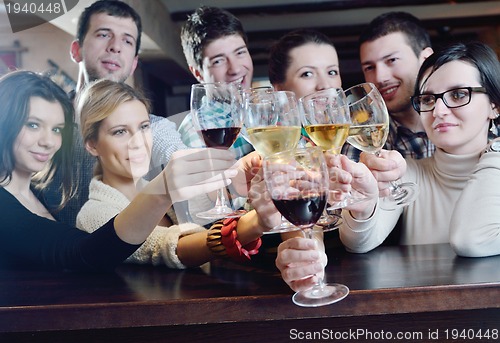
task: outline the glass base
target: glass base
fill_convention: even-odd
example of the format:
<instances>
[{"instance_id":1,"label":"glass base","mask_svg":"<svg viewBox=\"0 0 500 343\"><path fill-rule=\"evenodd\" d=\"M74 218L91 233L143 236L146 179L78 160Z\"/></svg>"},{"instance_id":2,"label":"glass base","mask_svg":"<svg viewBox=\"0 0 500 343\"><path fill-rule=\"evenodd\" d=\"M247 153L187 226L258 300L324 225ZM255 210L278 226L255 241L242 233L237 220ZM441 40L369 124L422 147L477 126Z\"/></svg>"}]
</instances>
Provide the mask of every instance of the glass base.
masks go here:
<instances>
[{"instance_id":1,"label":"glass base","mask_svg":"<svg viewBox=\"0 0 500 343\"><path fill-rule=\"evenodd\" d=\"M296 305L304 307L317 307L326 305L334 303L339 301L345 298L349 293L349 289L347 286L340 284L325 284L321 285L317 285L310 289L303 291L298 292L293 295L292 300Z\"/></svg>"},{"instance_id":2,"label":"glass base","mask_svg":"<svg viewBox=\"0 0 500 343\"><path fill-rule=\"evenodd\" d=\"M332 231L336 229L342 224L341 217L340 215L324 212L324 214L320 218L314 227L315 229L317 228L323 231L323 232L327 232Z\"/></svg>"},{"instance_id":3,"label":"glass base","mask_svg":"<svg viewBox=\"0 0 500 343\"><path fill-rule=\"evenodd\" d=\"M398 208L407 206L415 200L418 195L418 189L417 185L411 182L395 185L390 195L379 200L380 208L387 210L394 210Z\"/></svg>"},{"instance_id":4,"label":"glass base","mask_svg":"<svg viewBox=\"0 0 500 343\"><path fill-rule=\"evenodd\" d=\"M297 231L301 229L291 223L283 217L282 216L282 220L280 224L271 229L267 231L263 232L263 234L271 234L288 232Z\"/></svg>"},{"instance_id":5,"label":"glass base","mask_svg":"<svg viewBox=\"0 0 500 343\"><path fill-rule=\"evenodd\" d=\"M195 215L199 218L206 219L212 219L231 218L235 218L243 216L243 215L248 212L244 210L236 210L236 211L227 206L220 206L210 209L210 210L198 213Z\"/></svg>"}]
</instances>

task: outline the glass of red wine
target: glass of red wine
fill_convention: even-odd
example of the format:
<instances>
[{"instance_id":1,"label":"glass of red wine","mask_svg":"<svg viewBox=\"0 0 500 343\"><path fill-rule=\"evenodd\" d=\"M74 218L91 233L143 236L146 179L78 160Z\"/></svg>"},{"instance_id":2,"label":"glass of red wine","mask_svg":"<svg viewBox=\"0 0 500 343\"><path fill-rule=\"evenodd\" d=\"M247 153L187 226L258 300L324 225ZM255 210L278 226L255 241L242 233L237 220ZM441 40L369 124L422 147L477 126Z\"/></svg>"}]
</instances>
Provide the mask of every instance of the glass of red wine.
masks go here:
<instances>
[{"instance_id":1,"label":"glass of red wine","mask_svg":"<svg viewBox=\"0 0 500 343\"><path fill-rule=\"evenodd\" d=\"M243 118L243 112L241 106L241 95L234 83L220 83L204 83L192 85L191 92L191 112L194 126L197 130L207 147L211 148L226 149L230 148L238 136L242 126ZM219 219L225 217L238 217L244 214L244 211L235 211L230 207L226 205L226 198L224 194L224 190L220 189L217 193L217 197L215 207L207 211L197 213L197 217L207 219Z\"/></svg>"},{"instance_id":2,"label":"glass of red wine","mask_svg":"<svg viewBox=\"0 0 500 343\"><path fill-rule=\"evenodd\" d=\"M308 147L285 151L265 157L263 161L264 178L273 203L281 214L290 222L302 230L307 238L313 238L313 227L322 215L327 203L329 181L327 168L322 149L318 147ZM337 284L326 284L322 277L317 284L308 290L296 292L291 299L297 305L307 307L315 307L330 304L345 298L350 291L345 285Z\"/></svg>"}]
</instances>

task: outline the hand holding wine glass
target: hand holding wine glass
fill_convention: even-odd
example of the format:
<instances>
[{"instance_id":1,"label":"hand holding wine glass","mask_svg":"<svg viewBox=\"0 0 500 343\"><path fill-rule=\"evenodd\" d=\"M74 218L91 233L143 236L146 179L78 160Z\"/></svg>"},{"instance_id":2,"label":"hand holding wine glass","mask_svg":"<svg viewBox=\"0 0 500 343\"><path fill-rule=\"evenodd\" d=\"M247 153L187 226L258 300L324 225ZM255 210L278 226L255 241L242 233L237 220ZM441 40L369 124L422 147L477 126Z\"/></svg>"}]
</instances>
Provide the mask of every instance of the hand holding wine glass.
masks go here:
<instances>
[{"instance_id":1,"label":"hand holding wine glass","mask_svg":"<svg viewBox=\"0 0 500 343\"><path fill-rule=\"evenodd\" d=\"M235 141L241 129L243 120L243 113L241 107L241 97L236 85L229 83L204 83L193 85L191 91L191 108L193 124L208 147L223 149L228 149ZM217 197L215 207L208 211L197 213L197 217L209 219L218 219L224 217L238 217L244 214L241 210L236 212L226 205L224 193L222 189L217 192Z\"/></svg>"},{"instance_id":2,"label":"hand holding wine glass","mask_svg":"<svg viewBox=\"0 0 500 343\"><path fill-rule=\"evenodd\" d=\"M378 155L386 142L389 130L389 116L387 108L383 99L376 87L370 83L363 83L345 90L351 116L352 122L347 140L350 144L362 151ZM404 206L408 205L416 199L418 189L416 184L409 182L402 184L391 182L391 191L389 196L382 198L380 205L382 209L392 210L400 206Z\"/></svg>"},{"instance_id":3,"label":"hand holding wine glass","mask_svg":"<svg viewBox=\"0 0 500 343\"><path fill-rule=\"evenodd\" d=\"M328 88L302 97L299 101L302 111L302 123L311 140L325 151L338 156L348 136L351 124L351 120L346 98L342 88ZM329 210L342 208L355 203L367 200L367 197L358 192L348 191L341 200L331 203ZM343 193L339 191L332 191L330 192Z\"/></svg>"},{"instance_id":4,"label":"hand holding wine glass","mask_svg":"<svg viewBox=\"0 0 500 343\"><path fill-rule=\"evenodd\" d=\"M265 181L273 202L276 207L285 218L304 232L307 238L312 238L313 227L321 216L327 202L329 181L327 168L322 149L318 147L300 148L282 152L265 157L263 163ZM350 292L346 286L338 284L325 284L321 278L317 285L309 289L295 293L292 299L296 305L308 307L315 307L333 303L342 299Z\"/></svg>"}]
</instances>

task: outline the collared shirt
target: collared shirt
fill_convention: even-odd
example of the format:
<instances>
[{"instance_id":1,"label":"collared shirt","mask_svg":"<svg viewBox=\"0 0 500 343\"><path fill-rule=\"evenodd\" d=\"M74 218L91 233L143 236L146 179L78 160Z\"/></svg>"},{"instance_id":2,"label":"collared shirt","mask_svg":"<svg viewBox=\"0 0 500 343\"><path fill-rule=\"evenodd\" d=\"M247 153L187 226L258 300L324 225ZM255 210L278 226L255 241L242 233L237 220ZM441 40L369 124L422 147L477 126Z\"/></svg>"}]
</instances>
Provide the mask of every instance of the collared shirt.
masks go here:
<instances>
[{"instance_id":1,"label":"collared shirt","mask_svg":"<svg viewBox=\"0 0 500 343\"><path fill-rule=\"evenodd\" d=\"M390 120L389 133L384 149L391 150L396 150L401 153L404 158L422 159L432 156L435 150L435 146L428 138L425 132L414 132L391 118ZM354 161L359 161L359 158L361 151L349 144L345 144L341 152Z\"/></svg>"}]
</instances>

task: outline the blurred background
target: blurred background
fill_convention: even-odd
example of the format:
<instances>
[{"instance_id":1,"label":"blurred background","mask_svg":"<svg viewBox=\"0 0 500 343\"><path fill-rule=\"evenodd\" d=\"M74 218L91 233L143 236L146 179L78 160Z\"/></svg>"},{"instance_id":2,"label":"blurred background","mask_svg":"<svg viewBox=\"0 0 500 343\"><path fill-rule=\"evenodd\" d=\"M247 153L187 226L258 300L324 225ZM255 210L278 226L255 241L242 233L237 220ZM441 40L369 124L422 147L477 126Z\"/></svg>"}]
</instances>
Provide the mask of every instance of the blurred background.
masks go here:
<instances>
[{"instance_id":1,"label":"blurred background","mask_svg":"<svg viewBox=\"0 0 500 343\"><path fill-rule=\"evenodd\" d=\"M390 11L406 11L421 19L430 33L434 48L459 40L480 40L488 44L500 54L500 0L483 1L471 0L335 0L331 1L307 0L123 0L136 9L142 18L144 29L140 63L131 82L146 89L154 103L154 114L168 116L188 110L190 85L196 82L189 72L183 55L179 36L180 28L187 16L201 5L222 7L235 15L241 20L249 38L249 49L254 62L254 81L266 83L267 79L267 58L270 45L285 33L296 28L314 28L328 35L336 46L339 56L343 86L347 87L363 81L358 54L357 38L366 25L379 14ZM4 2L0 0L0 73L16 68L51 72L61 85L69 90L73 87L78 75L78 67L70 60L69 47L75 35L78 16L93 0L78 0L76 6L63 15L45 24L13 34L6 12Z\"/></svg>"}]
</instances>

